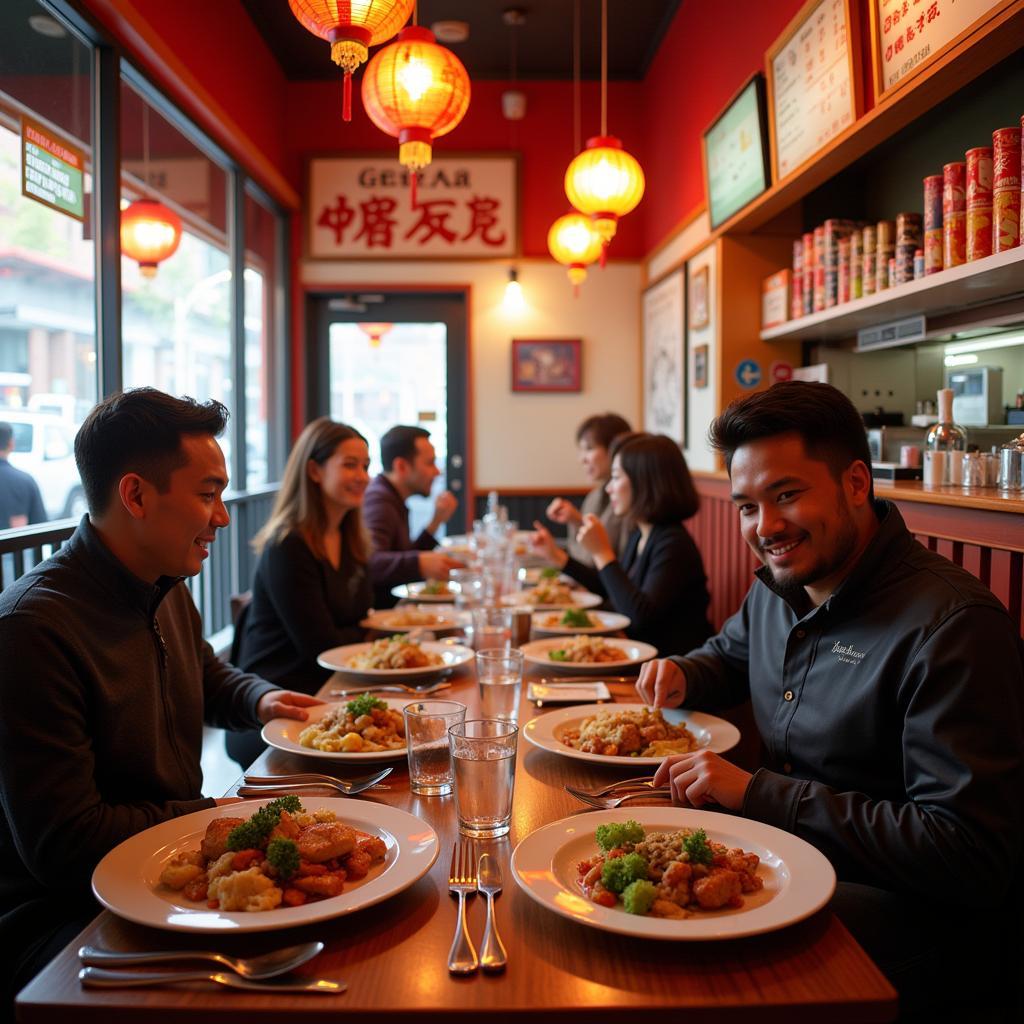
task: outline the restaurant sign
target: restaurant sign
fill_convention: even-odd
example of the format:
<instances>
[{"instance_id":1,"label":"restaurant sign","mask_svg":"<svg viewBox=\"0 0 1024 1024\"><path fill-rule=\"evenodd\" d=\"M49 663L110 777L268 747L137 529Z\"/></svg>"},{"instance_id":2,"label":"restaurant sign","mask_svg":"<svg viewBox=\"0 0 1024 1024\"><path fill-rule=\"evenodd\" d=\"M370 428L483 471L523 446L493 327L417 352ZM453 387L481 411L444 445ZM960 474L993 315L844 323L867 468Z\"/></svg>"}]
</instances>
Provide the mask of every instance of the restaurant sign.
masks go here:
<instances>
[{"instance_id":1,"label":"restaurant sign","mask_svg":"<svg viewBox=\"0 0 1024 1024\"><path fill-rule=\"evenodd\" d=\"M48 127L23 116L21 133L22 145L22 194L81 221L85 216L83 191L85 158L83 150L75 146Z\"/></svg>"},{"instance_id":2,"label":"restaurant sign","mask_svg":"<svg viewBox=\"0 0 1024 1024\"><path fill-rule=\"evenodd\" d=\"M307 255L314 259L408 259L506 257L518 254L517 161L513 155L435 157L431 164L419 172L415 208L412 204L410 174L389 153L376 156L315 158L310 161L307 218Z\"/></svg>"}]
</instances>

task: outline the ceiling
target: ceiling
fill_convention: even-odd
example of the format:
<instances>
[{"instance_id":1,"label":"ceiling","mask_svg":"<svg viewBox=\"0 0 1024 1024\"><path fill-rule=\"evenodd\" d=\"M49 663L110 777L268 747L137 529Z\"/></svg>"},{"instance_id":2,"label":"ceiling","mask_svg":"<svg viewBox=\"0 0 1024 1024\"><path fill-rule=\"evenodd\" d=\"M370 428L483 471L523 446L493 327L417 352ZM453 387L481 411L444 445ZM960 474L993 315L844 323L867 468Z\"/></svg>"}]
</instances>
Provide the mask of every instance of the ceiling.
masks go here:
<instances>
[{"instance_id":1,"label":"ceiling","mask_svg":"<svg viewBox=\"0 0 1024 1024\"><path fill-rule=\"evenodd\" d=\"M571 79L574 0L534 0L520 4L513 0L418 0L418 23L429 27L438 20L460 20L469 24L469 40L448 45L475 79L509 79L510 74L513 32L516 36L517 77L524 79ZM609 78L615 80L641 80L682 0L610 0L608 6ZM286 0L240 0L289 80L334 79L340 73L329 57L329 45L306 30L292 14ZM600 3L596 0L581 0L581 45L583 78L598 79L600 70ZM526 23L514 30L503 23L502 13L512 7L523 11Z\"/></svg>"}]
</instances>

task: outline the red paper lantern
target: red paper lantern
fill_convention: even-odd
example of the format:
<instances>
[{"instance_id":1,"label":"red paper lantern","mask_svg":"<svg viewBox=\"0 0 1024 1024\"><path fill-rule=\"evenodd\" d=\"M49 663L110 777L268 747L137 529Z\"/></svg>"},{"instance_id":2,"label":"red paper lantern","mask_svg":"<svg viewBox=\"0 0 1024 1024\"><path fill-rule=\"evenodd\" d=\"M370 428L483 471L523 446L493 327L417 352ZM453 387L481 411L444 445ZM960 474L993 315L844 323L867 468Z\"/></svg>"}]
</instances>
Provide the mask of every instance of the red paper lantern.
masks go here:
<instances>
[{"instance_id":1,"label":"red paper lantern","mask_svg":"<svg viewBox=\"0 0 1024 1024\"><path fill-rule=\"evenodd\" d=\"M550 253L560 263L568 267L568 275L574 287L574 294L578 294L579 285L587 278L587 267L598 259L602 250L602 240L589 218L578 212L572 212L557 219L549 230L547 240Z\"/></svg>"},{"instance_id":2,"label":"red paper lantern","mask_svg":"<svg viewBox=\"0 0 1024 1024\"><path fill-rule=\"evenodd\" d=\"M141 275L148 277L155 276L158 264L172 255L178 248L182 232L182 223L177 214L162 203L149 200L139 200L130 204L121 214L120 238L122 253L139 262Z\"/></svg>"},{"instance_id":3,"label":"red paper lantern","mask_svg":"<svg viewBox=\"0 0 1024 1024\"><path fill-rule=\"evenodd\" d=\"M371 348L379 347L383 337L393 329L394 323L372 322L361 322L356 325L367 335Z\"/></svg>"},{"instance_id":4,"label":"red paper lantern","mask_svg":"<svg viewBox=\"0 0 1024 1024\"><path fill-rule=\"evenodd\" d=\"M351 121L351 75L368 57L368 47L382 43L393 37L407 21L415 6L415 0L288 0L294 15L307 30L331 43L331 57L344 70L343 120Z\"/></svg>"}]
</instances>

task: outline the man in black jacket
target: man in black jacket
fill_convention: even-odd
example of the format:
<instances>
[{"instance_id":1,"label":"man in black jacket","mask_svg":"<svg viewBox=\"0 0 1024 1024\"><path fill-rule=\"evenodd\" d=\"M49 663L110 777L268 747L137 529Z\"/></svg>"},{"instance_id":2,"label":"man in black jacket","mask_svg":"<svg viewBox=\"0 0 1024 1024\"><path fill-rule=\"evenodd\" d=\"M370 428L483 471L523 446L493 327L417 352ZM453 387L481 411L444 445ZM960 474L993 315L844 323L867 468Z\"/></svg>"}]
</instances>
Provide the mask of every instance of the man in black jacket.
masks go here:
<instances>
[{"instance_id":1,"label":"man in black jacket","mask_svg":"<svg viewBox=\"0 0 1024 1024\"><path fill-rule=\"evenodd\" d=\"M75 455L90 510L66 545L0 595L0 823L0 938L6 951L0 977L1 1015L18 991L99 909L89 895L90 876L98 861L121 841L158 822L216 805L201 796L200 756L204 723L230 728L251 727L275 717L307 718L304 707L318 702L313 697L287 692L219 661L203 638L201 621L182 577L197 575L217 532L230 521L221 495L227 484L225 462L216 438L225 425L226 409L215 401L203 405L146 388L113 396L93 408L75 439Z\"/></svg>"},{"instance_id":2,"label":"man in black jacket","mask_svg":"<svg viewBox=\"0 0 1024 1024\"><path fill-rule=\"evenodd\" d=\"M1024 688L1019 637L1004 607L976 578L916 542L892 504L875 500L863 423L850 401L829 385L789 382L735 402L711 426L711 443L725 456L742 535L763 564L740 610L703 646L688 655L646 665L637 685L644 700L656 706L727 707L750 697L767 764L752 775L706 751L665 760L655 781L671 784L675 801L694 806L713 804L797 834L829 856L841 881L834 907L898 987L909 1009L940 1000L948 1004L969 978L971 998L980 1002L992 977L971 970L995 967L1005 953L998 936L1018 884L1024 841Z\"/></svg>"}]
</instances>

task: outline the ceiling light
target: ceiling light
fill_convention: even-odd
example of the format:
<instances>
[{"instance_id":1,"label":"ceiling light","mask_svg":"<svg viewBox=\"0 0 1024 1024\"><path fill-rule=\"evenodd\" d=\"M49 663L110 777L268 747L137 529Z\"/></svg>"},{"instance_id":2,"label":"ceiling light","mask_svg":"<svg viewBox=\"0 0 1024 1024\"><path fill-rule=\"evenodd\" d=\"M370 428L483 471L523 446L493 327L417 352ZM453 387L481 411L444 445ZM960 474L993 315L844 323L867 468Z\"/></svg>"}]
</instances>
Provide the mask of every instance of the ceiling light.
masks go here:
<instances>
[{"instance_id":1,"label":"ceiling light","mask_svg":"<svg viewBox=\"0 0 1024 1024\"><path fill-rule=\"evenodd\" d=\"M945 355L952 355L985 351L995 349L1018 346L1024 344L1024 333L1012 332L1006 334L974 339L946 345L944 349Z\"/></svg>"},{"instance_id":2,"label":"ceiling light","mask_svg":"<svg viewBox=\"0 0 1024 1024\"><path fill-rule=\"evenodd\" d=\"M456 44L465 42L469 39L470 31L469 25L466 21L456 20L441 20L432 23L431 30L438 41L447 44Z\"/></svg>"},{"instance_id":3,"label":"ceiling light","mask_svg":"<svg viewBox=\"0 0 1024 1024\"><path fill-rule=\"evenodd\" d=\"M68 33L62 24L54 18L45 14L35 14L28 17L28 25L37 33L46 37L57 39L66 37Z\"/></svg>"},{"instance_id":4,"label":"ceiling light","mask_svg":"<svg viewBox=\"0 0 1024 1024\"><path fill-rule=\"evenodd\" d=\"M954 367L964 365L970 365L978 363L978 354L969 353L971 354L948 355L944 357L944 365L947 367Z\"/></svg>"}]
</instances>

